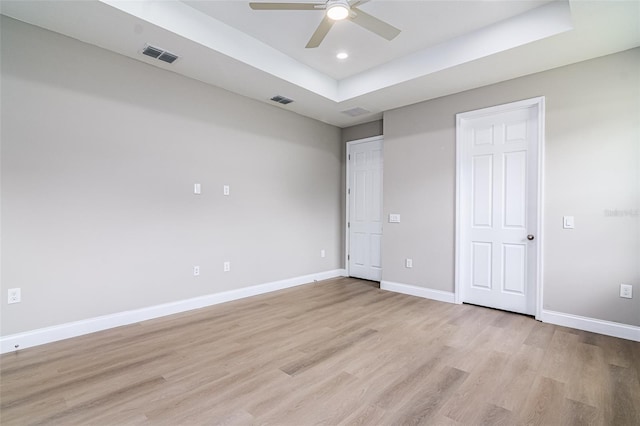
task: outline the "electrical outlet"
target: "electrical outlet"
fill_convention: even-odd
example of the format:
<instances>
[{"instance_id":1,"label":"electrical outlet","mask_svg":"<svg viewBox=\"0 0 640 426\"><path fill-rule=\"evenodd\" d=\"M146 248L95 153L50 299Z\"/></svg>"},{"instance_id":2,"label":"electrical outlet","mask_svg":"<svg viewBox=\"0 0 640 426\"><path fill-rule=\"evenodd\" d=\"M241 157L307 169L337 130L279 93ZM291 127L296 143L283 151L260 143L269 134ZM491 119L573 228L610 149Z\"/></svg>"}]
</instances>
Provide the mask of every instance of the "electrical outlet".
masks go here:
<instances>
[{"instance_id":1,"label":"electrical outlet","mask_svg":"<svg viewBox=\"0 0 640 426\"><path fill-rule=\"evenodd\" d=\"M199 276L200 274L200 267L198 266L194 266L193 269L193 275L195 276Z\"/></svg>"},{"instance_id":2,"label":"electrical outlet","mask_svg":"<svg viewBox=\"0 0 640 426\"><path fill-rule=\"evenodd\" d=\"M408 258L405 261L405 267L408 268L412 268L413 264L412 263L412 259Z\"/></svg>"},{"instance_id":3,"label":"electrical outlet","mask_svg":"<svg viewBox=\"0 0 640 426\"><path fill-rule=\"evenodd\" d=\"M8 289L8 304L20 303L21 301L21 289L19 288L14 288L12 289Z\"/></svg>"},{"instance_id":4,"label":"electrical outlet","mask_svg":"<svg viewBox=\"0 0 640 426\"><path fill-rule=\"evenodd\" d=\"M632 289L633 289L632 285L625 284L621 284L620 287L620 297L623 298L627 298L631 299L632 297Z\"/></svg>"},{"instance_id":5,"label":"electrical outlet","mask_svg":"<svg viewBox=\"0 0 640 426\"><path fill-rule=\"evenodd\" d=\"M225 272L229 272L230 270L230 263L231 262L227 261L225 263L224 261L223 267L223 271Z\"/></svg>"},{"instance_id":6,"label":"electrical outlet","mask_svg":"<svg viewBox=\"0 0 640 426\"><path fill-rule=\"evenodd\" d=\"M230 194L230 186L228 185L223 185L223 195L225 196L229 196Z\"/></svg>"}]
</instances>

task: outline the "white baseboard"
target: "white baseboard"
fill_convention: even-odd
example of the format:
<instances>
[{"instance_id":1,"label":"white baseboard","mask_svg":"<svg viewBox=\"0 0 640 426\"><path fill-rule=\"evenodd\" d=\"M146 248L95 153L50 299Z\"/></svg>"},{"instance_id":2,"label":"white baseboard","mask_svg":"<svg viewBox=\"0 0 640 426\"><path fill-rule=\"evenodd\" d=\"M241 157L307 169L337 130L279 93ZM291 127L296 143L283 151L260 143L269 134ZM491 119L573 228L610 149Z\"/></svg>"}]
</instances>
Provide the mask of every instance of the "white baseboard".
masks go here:
<instances>
[{"instance_id":1,"label":"white baseboard","mask_svg":"<svg viewBox=\"0 0 640 426\"><path fill-rule=\"evenodd\" d=\"M380 288L383 290L406 294L420 297L444 302L451 303L455 303L453 292L448 292L410 285L386 281L381 281Z\"/></svg>"},{"instance_id":2,"label":"white baseboard","mask_svg":"<svg viewBox=\"0 0 640 426\"><path fill-rule=\"evenodd\" d=\"M0 353L4 353L66 339L104 330L125 325L222 303L275 291L288 288L346 275L346 269L337 269L329 271L292 278L198 297L159 305L92 318L24 332L0 337Z\"/></svg>"},{"instance_id":3,"label":"white baseboard","mask_svg":"<svg viewBox=\"0 0 640 426\"><path fill-rule=\"evenodd\" d=\"M543 310L539 319L543 322L577 329L635 341L640 341L640 327L636 326L585 317L553 311Z\"/></svg>"},{"instance_id":4,"label":"white baseboard","mask_svg":"<svg viewBox=\"0 0 640 426\"><path fill-rule=\"evenodd\" d=\"M636 326L602 320L558 312L544 310L538 319L543 322L577 329L625 339L635 341L640 341L640 327ZM410 285L386 281L382 281L380 285L380 289L451 303L455 303L454 293L431 289Z\"/></svg>"}]
</instances>

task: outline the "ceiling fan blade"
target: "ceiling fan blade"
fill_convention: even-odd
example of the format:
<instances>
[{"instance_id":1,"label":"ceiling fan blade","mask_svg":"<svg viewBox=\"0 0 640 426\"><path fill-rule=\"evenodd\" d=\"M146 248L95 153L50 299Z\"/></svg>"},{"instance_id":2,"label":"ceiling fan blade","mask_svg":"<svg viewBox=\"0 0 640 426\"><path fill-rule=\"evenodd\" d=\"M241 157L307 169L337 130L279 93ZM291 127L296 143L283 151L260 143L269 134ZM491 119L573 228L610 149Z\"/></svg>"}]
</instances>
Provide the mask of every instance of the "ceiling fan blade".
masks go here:
<instances>
[{"instance_id":1,"label":"ceiling fan blade","mask_svg":"<svg viewBox=\"0 0 640 426\"><path fill-rule=\"evenodd\" d=\"M254 2L250 2L249 5L253 10L312 10L323 9L324 4L316 3L276 3Z\"/></svg>"},{"instance_id":2,"label":"ceiling fan blade","mask_svg":"<svg viewBox=\"0 0 640 426\"><path fill-rule=\"evenodd\" d=\"M351 8L353 8L361 5L370 1L371 0L350 0L349 3Z\"/></svg>"},{"instance_id":3,"label":"ceiling fan blade","mask_svg":"<svg viewBox=\"0 0 640 426\"><path fill-rule=\"evenodd\" d=\"M388 40L394 39L402 31L397 28L366 13L356 7L352 7L351 10L356 13L350 17L351 21L372 32Z\"/></svg>"},{"instance_id":4,"label":"ceiling fan blade","mask_svg":"<svg viewBox=\"0 0 640 426\"><path fill-rule=\"evenodd\" d=\"M308 43L305 47L308 48L314 48L318 47L326 36L333 25L335 21L332 20L325 16L310 39Z\"/></svg>"}]
</instances>

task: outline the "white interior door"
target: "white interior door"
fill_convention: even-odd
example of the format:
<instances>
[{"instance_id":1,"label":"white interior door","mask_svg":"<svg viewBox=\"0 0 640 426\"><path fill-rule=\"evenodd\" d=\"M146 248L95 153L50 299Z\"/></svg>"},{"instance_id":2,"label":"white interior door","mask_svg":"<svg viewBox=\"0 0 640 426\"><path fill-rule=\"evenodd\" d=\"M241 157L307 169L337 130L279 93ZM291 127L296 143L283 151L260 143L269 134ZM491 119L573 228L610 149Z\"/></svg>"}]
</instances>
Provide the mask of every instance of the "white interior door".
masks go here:
<instances>
[{"instance_id":1,"label":"white interior door","mask_svg":"<svg viewBox=\"0 0 640 426\"><path fill-rule=\"evenodd\" d=\"M348 267L350 276L377 281L381 280L382 201L383 145L382 137L360 141L350 142L348 146L348 234Z\"/></svg>"},{"instance_id":2,"label":"white interior door","mask_svg":"<svg viewBox=\"0 0 640 426\"><path fill-rule=\"evenodd\" d=\"M534 314L536 309L536 289L538 269L539 243L539 147L541 135L541 98L540 103L531 105L528 101L458 115L458 203L457 278L461 301L527 314Z\"/></svg>"}]
</instances>

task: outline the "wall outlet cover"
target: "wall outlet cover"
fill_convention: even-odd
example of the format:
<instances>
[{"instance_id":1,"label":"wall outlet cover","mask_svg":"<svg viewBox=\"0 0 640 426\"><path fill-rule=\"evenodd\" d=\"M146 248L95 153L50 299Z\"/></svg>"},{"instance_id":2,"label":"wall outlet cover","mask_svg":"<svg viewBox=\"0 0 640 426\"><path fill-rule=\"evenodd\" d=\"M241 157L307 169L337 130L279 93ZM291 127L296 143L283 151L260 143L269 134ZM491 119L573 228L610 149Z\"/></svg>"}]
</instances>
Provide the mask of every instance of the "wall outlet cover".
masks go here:
<instances>
[{"instance_id":1,"label":"wall outlet cover","mask_svg":"<svg viewBox=\"0 0 640 426\"><path fill-rule=\"evenodd\" d=\"M11 288L13 289L8 289L8 304L20 303L21 301L21 289L19 288Z\"/></svg>"}]
</instances>

